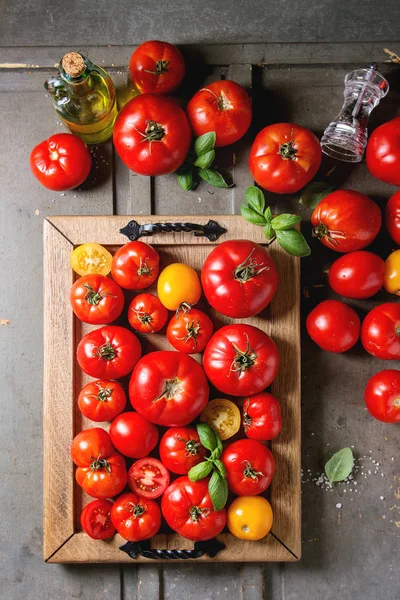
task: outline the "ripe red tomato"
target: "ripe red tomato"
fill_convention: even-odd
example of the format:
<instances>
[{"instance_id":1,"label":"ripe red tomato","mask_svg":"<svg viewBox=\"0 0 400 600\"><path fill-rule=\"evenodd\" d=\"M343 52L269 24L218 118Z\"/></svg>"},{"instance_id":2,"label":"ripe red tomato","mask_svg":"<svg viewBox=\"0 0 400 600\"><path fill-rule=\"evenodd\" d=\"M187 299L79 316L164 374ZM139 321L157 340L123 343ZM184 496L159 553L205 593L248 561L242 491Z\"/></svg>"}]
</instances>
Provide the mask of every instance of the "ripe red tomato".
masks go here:
<instances>
[{"instance_id":1,"label":"ripe red tomato","mask_svg":"<svg viewBox=\"0 0 400 600\"><path fill-rule=\"evenodd\" d=\"M168 318L168 311L154 294L144 293L133 298L133 299L128 308L128 319L132 328L142 333L154 333L160 331L166 323Z\"/></svg>"},{"instance_id":2,"label":"ripe red tomato","mask_svg":"<svg viewBox=\"0 0 400 600\"><path fill-rule=\"evenodd\" d=\"M278 283L278 274L274 263L268 252L261 245L245 240L230 240L217 245L207 258L203 266L201 276L203 289L208 301L214 309L225 315L235 318L244 318L253 316L263 310L271 301L276 291Z\"/></svg>"},{"instance_id":3,"label":"ripe red tomato","mask_svg":"<svg viewBox=\"0 0 400 600\"><path fill-rule=\"evenodd\" d=\"M192 467L203 461L207 450L202 445L195 427L174 427L167 430L160 442L159 449L161 459L164 465L171 471L178 474L187 474Z\"/></svg>"},{"instance_id":4,"label":"ripe red tomato","mask_svg":"<svg viewBox=\"0 0 400 600\"><path fill-rule=\"evenodd\" d=\"M226 447L221 456L221 460L226 468L226 475L229 487L234 493L240 496L251 496L263 493L270 485L275 469L275 462L272 454L268 448L260 442L252 439L243 439L235 442Z\"/></svg>"},{"instance_id":5,"label":"ripe red tomato","mask_svg":"<svg viewBox=\"0 0 400 600\"><path fill-rule=\"evenodd\" d=\"M169 342L178 351L191 354L203 351L213 332L213 324L210 318L204 312L191 307L189 311L181 310L170 321L168 325L166 334Z\"/></svg>"},{"instance_id":6,"label":"ripe red tomato","mask_svg":"<svg viewBox=\"0 0 400 600\"><path fill-rule=\"evenodd\" d=\"M79 395L78 400L78 406L83 415L95 422L99 422L110 421L123 411L126 405L126 395L124 389L118 382L114 381L97 380L90 382L84 386Z\"/></svg>"},{"instance_id":7,"label":"ripe red tomato","mask_svg":"<svg viewBox=\"0 0 400 600\"><path fill-rule=\"evenodd\" d=\"M183 426L188 424L192 421L201 413L208 401L209 393L209 386L203 369L194 359L184 353L172 351L160 351L147 354L140 360L131 376L129 391L130 400L133 407L141 414L152 422L164 426Z\"/></svg>"},{"instance_id":8,"label":"ripe red tomato","mask_svg":"<svg viewBox=\"0 0 400 600\"><path fill-rule=\"evenodd\" d=\"M400 370L382 370L370 378L366 387L364 396L366 405L371 415L378 420L388 423L400 423Z\"/></svg>"},{"instance_id":9,"label":"ripe red tomato","mask_svg":"<svg viewBox=\"0 0 400 600\"><path fill-rule=\"evenodd\" d=\"M250 126L252 118L252 109L250 99L246 90L236 82L228 80L221 80L209 84L195 94L188 104L187 111L191 126L196 136L215 131L216 135L216 141L215 146L220 147L232 144L238 140L246 133Z\"/></svg>"},{"instance_id":10,"label":"ripe red tomato","mask_svg":"<svg viewBox=\"0 0 400 600\"><path fill-rule=\"evenodd\" d=\"M42 185L51 190L56 191L66 191L77 187L85 181L90 173L92 162L90 154L85 144L80 138L68 133L58 133L37 145L32 151L30 157L30 166L32 172Z\"/></svg>"},{"instance_id":11,"label":"ripe red tomato","mask_svg":"<svg viewBox=\"0 0 400 600\"><path fill-rule=\"evenodd\" d=\"M146 288L153 284L157 278L159 273L159 255L153 247L140 241L136 241L127 243L117 250L113 257L111 269L113 278L123 289L132 289L137 290Z\"/></svg>"},{"instance_id":12,"label":"ripe red tomato","mask_svg":"<svg viewBox=\"0 0 400 600\"><path fill-rule=\"evenodd\" d=\"M400 304L392 302L388 302L375 307L367 315L362 323L361 336L361 340L364 347L369 353L378 358L385 360L389 360L400 359Z\"/></svg>"},{"instance_id":13,"label":"ripe red tomato","mask_svg":"<svg viewBox=\"0 0 400 600\"><path fill-rule=\"evenodd\" d=\"M322 349L334 353L339 353L344 352L353 347L359 338L360 332L360 320L354 309L342 302L337 300L325 300L317 305L309 314L306 321L306 325L308 333L314 342Z\"/></svg>"},{"instance_id":14,"label":"ripe red tomato","mask_svg":"<svg viewBox=\"0 0 400 600\"><path fill-rule=\"evenodd\" d=\"M272 339L265 333L256 327L243 324L231 324L223 327L215 333L206 347L203 357L203 366L210 382L220 391L235 396L243 396L256 394L268 387L276 377L278 371L279 359L278 349Z\"/></svg>"},{"instance_id":15,"label":"ripe red tomato","mask_svg":"<svg viewBox=\"0 0 400 600\"><path fill-rule=\"evenodd\" d=\"M365 195L355 191L347 190L339 190L329 194L319 202L312 215L311 220L313 227L313 235L321 240L323 245L338 252L350 252L362 249L369 245L376 237L380 229L382 221L381 212L377 204Z\"/></svg>"},{"instance_id":16,"label":"ripe red tomato","mask_svg":"<svg viewBox=\"0 0 400 600\"><path fill-rule=\"evenodd\" d=\"M115 533L115 528L112 523L111 518L111 510L113 503L108 500L94 500L86 505L81 512L80 520L82 528L88 536L94 539L99 539L103 540L112 537Z\"/></svg>"},{"instance_id":17,"label":"ripe red tomato","mask_svg":"<svg viewBox=\"0 0 400 600\"><path fill-rule=\"evenodd\" d=\"M128 484L132 491L145 498L154 499L159 497L164 493L170 482L170 475L167 469L157 458L147 457L134 462L128 472Z\"/></svg>"},{"instance_id":18,"label":"ripe red tomato","mask_svg":"<svg viewBox=\"0 0 400 600\"><path fill-rule=\"evenodd\" d=\"M287 123L278 123L268 126L261 130L256 137L251 148L249 158L249 168L254 179L261 187L272 192L285 194L296 192L306 185L312 179L319 169L322 159L322 153L319 141L311 131L298 125Z\"/></svg>"},{"instance_id":19,"label":"ripe red tomato","mask_svg":"<svg viewBox=\"0 0 400 600\"><path fill-rule=\"evenodd\" d=\"M145 93L164 94L170 92L179 87L185 73L185 65L183 57L177 47L167 42L151 40L143 43L134 51L131 57L129 65L130 75L135 86L140 93Z\"/></svg>"},{"instance_id":20,"label":"ripe red tomato","mask_svg":"<svg viewBox=\"0 0 400 600\"><path fill-rule=\"evenodd\" d=\"M87 466L95 458L104 458L112 454L114 450L109 434L104 429L97 427L89 428L78 433L73 440L70 447L70 453L72 461L78 466Z\"/></svg>"},{"instance_id":21,"label":"ripe red tomato","mask_svg":"<svg viewBox=\"0 0 400 600\"><path fill-rule=\"evenodd\" d=\"M139 414L134 412L126 412L117 416L110 425L110 436L112 442L119 452L131 458L141 458L147 456L154 448L158 441L158 430L156 426Z\"/></svg>"},{"instance_id":22,"label":"ripe red tomato","mask_svg":"<svg viewBox=\"0 0 400 600\"><path fill-rule=\"evenodd\" d=\"M394 193L388 201L386 205L385 212L385 225L388 232L391 237L396 243L396 244L400 245L400 191Z\"/></svg>"},{"instance_id":23,"label":"ripe red tomato","mask_svg":"<svg viewBox=\"0 0 400 600\"><path fill-rule=\"evenodd\" d=\"M365 251L356 251L344 255L338 258L332 265L329 270L329 284L333 291L344 297L358 299L370 298L379 292L383 285L385 265L383 260L377 255L371 252Z\"/></svg>"},{"instance_id":24,"label":"ripe red tomato","mask_svg":"<svg viewBox=\"0 0 400 600\"><path fill-rule=\"evenodd\" d=\"M117 379L126 375L133 369L141 355L141 348L139 340L132 332L125 328L118 326L106 326L88 333L84 336L79 343L77 349L77 358L79 365L84 372L93 377L108 379Z\"/></svg>"},{"instance_id":25,"label":"ripe red tomato","mask_svg":"<svg viewBox=\"0 0 400 600\"><path fill-rule=\"evenodd\" d=\"M226 510L215 511L208 491L208 478L195 482L190 481L188 477L183 476L172 482L163 495L161 506L163 515L169 526L181 536L193 541L202 541L210 539L217 535L222 531L226 524Z\"/></svg>"},{"instance_id":26,"label":"ripe red tomato","mask_svg":"<svg viewBox=\"0 0 400 600\"><path fill-rule=\"evenodd\" d=\"M161 525L161 512L159 506L155 501L143 498L132 492L121 495L114 503L111 512L112 523L122 537L128 541L138 542L155 536L159 530Z\"/></svg>"},{"instance_id":27,"label":"ripe red tomato","mask_svg":"<svg viewBox=\"0 0 400 600\"><path fill-rule=\"evenodd\" d=\"M190 147L192 136L190 126L185 113L176 102L168 98L153 94L144 94L135 97L126 104L119 114L114 125L113 138L115 147L122 161L132 170L140 175L155 176L171 173L180 167L186 157Z\"/></svg>"},{"instance_id":28,"label":"ripe red tomato","mask_svg":"<svg viewBox=\"0 0 400 600\"><path fill-rule=\"evenodd\" d=\"M75 314L82 322L93 324L108 324L117 319L120 315L123 309L124 303L124 295L120 287L116 283L106 276L99 274L90 274L80 277L73 285L70 292L70 301Z\"/></svg>"},{"instance_id":29,"label":"ripe red tomato","mask_svg":"<svg viewBox=\"0 0 400 600\"><path fill-rule=\"evenodd\" d=\"M389 183L393 185L400 186L400 117L397 117L381 125L374 130L370 136L367 147L366 154L366 163L369 170L373 176L382 181Z\"/></svg>"},{"instance_id":30,"label":"ripe red tomato","mask_svg":"<svg viewBox=\"0 0 400 600\"><path fill-rule=\"evenodd\" d=\"M243 425L245 434L248 438L260 441L265 441L270 440L277 436L281 431L282 425L280 407L278 400L273 396L266 392L249 397L245 399L243 407Z\"/></svg>"}]
</instances>

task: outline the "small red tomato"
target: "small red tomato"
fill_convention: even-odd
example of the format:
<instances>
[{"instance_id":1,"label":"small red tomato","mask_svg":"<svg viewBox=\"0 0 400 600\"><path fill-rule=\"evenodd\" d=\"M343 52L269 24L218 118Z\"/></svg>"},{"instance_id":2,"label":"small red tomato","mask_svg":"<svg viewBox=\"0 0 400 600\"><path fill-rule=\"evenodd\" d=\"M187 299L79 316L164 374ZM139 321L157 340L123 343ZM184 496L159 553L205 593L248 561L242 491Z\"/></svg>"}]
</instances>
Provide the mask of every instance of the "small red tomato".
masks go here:
<instances>
[{"instance_id":1,"label":"small red tomato","mask_svg":"<svg viewBox=\"0 0 400 600\"><path fill-rule=\"evenodd\" d=\"M75 314L82 322L98 325L105 325L110 323L118 318L123 310L124 302L124 295L120 287L116 283L106 276L99 274L90 274L80 277L73 285L70 292L70 301Z\"/></svg>"},{"instance_id":2,"label":"small red tomato","mask_svg":"<svg viewBox=\"0 0 400 600\"><path fill-rule=\"evenodd\" d=\"M378 420L388 423L400 423L400 370L382 370L370 378L366 387L364 396L366 405L371 415Z\"/></svg>"},{"instance_id":3,"label":"small red tomato","mask_svg":"<svg viewBox=\"0 0 400 600\"><path fill-rule=\"evenodd\" d=\"M368 170L378 179L396 186L400 186L400 117L397 117L376 128L369 137L366 153L366 162Z\"/></svg>"},{"instance_id":4,"label":"small red tomato","mask_svg":"<svg viewBox=\"0 0 400 600\"><path fill-rule=\"evenodd\" d=\"M138 460L131 466L128 472L128 484L132 491L145 498L152 499L158 498L164 493L170 482L170 475L166 467L160 461L155 458L147 457Z\"/></svg>"},{"instance_id":5,"label":"small red tomato","mask_svg":"<svg viewBox=\"0 0 400 600\"><path fill-rule=\"evenodd\" d=\"M82 528L88 536L94 539L101 540L107 539L113 536L116 530L111 521L111 510L113 503L108 500L103 499L101 500L95 500L87 504L82 510L80 519Z\"/></svg>"},{"instance_id":6,"label":"small red tomato","mask_svg":"<svg viewBox=\"0 0 400 600\"><path fill-rule=\"evenodd\" d=\"M241 439L227 446L220 457L225 467L228 484L232 492L240 496L251 496L263 493L269 486L272 480L275 468L275 462L272 454L268 448L259 441L248 439Z\"/></svg>"},{"instance_id":7,"label":"small red tomato","mask_svg":"<svg viewBox=\"0 0 400 600\"><path fill-rule=\"evenodd\" d=\"M124 455L131 458L141 458L146 456L153 450L157 443L158 439L158 431L157 427L139 414L135 412L126 412L117 416L110 425L110 434L111 440L115 447Z\"/></svg>"},{"instance_id":8,"label":"small red tomato","mask_svg":"<svg viewBox=\"0 0 400 600\"><path fill-rule=\"evenodd\" d=\"M329 284L333 291L344 297L356 299L370 298L379 292L383 285L385 265L383 260L377 255L371 252L365 251L356 251L344 255L337 259L332 265L329 270Z\"/></svg>"},{"instance_id":9,"label":"small red tomato","mask_svg":"<svg viewBox=\"0 0 400 600\"><path fill-rule=\"evenodd\" d=\"M169 342L178 351L191 354L203 351L213 332L213 324L210 318L203 312L192 307L189 311L180 310L170 321L168 325L166 334Z\"/></svg>"},{"instance_id":10,"label":"small red tomato","mask_svg":"<svg viewBox=\"0 0 400 600\"><path fill-rule=\"evenodd\" d=\"M128 308L128 319L132 328L142 333L154 333L160 331L164 326L168 318L168 311L154 294L144 293L134 297Z\"/></svg>"},{"instance_id":11,"label":"small red tomato","mask_svg":"<svg viewBox=\"0 0 400 600\"><path fill-rule=\"evenodd\" d=\"M127 482L127 478L126 463L124 457L113 450L113 453L107 456L99 455L96 457L92 456L90 460L83 465L79 465L76 471L75 477L78 484L90 496L101 499L115 496L122 492Z\"/></svg>"},{"instance_id":12,"label":"small red tomato","mask_svg":"<svg viewBox=\"0 0 400 600\"><path fill-rule=\"evenodd\" d=\"M83 415L95 422L111 421L119 414L123 411L126 405L126 395L124 389L118 382L114 381L97 380L88 383L81 391L78 398L78 406Z\"/></svg>"},{"instance_id":13,"label":"small red tomato","mask_svg":"<svg viewBox=\"0 0 400 600\"><path fill-rule=\"evenodd\" d=\"M388 232L391 237L396 243L396 244L400 245L400 191L394 193L388 201L386 205L385 212L385 225Z\"/></svg>"},{"instance_id":14,"label":"small red tomato","mask_svg":"<svg viewBox=\"0 0 400 600\"><path fill-rule=\"evenodd\" d=\"M167 42L152 40L143 43L134 51L131 57L129 65L130 75L135 86L140 93L145 93L164 94L170 92L179 87L185 73L185 65L183 57L177 47Z\"/></svg>"},{"instance_id":15,"label":"small red tomato","mask_svg":"<svg viewBox=\"0 0 400 600\"><path fill-rule=\"evenodd\" d=\"M207 450L202 445L195 427L174 427L167 430L160 442L159 450L161 459L164 465L172 472L178 474L187 474L192 467L203 461Z\"/></svg>"},{"instance_id":16,"label":"small red tomato","mask_svg":"<svg viewBox=\"0 0 400 600\"><path fill-rule=\"evenodd\" d=\"M391 360L400 359L400 304L392 302L388 302L375 307L368 313L363 322L361 332L361 340L364 347L369 353L378 358L385 360Z\"/></svg>"},{"instance_id":17,"label":"small red tomato","mask_svg":"<svg viewBox=\"0 0 400 600\"><path fill-rule=\"evenodd\" d=\"M360 320L356 312L352 308L340 301L334 300L325 300L316 306L309 314L307 318L306 325L308 333L315 343L324 350L335 353L340 353L349 350L358 340L360 333Z\"/></svg>"},{"instance_id":18,"label":"small red tomato","mask_svg":"<svg viewBox=\"0 0 400 600\"><path fill-rule=\"evenodd\" d=\"M122 495L114 502L111 511L111 519L114 526L122 537L128 541L138 542L155 536L159 530L161 525L161 512L159 506L155 501L143 498L135 493L131 492Z\"/></svg>"},{"instance_id":19,"label":"small red tomato","mask_svg":"<svg viewBox=\"0 0 400 600\"><path fill-rule=\"evenodd\" d=\"M124 289L132 289L136 290L146 288L153 284L157 278L159 273L159 255L153 247L140 241L134 241L126 244L119 248L113 257L111 270L113 279Z\"/></svg>"},{"instance_id":20,"label":"small red tomato","mask_svg":"<svg viewBox=\"0 0 400 600\"><path fill-rule=\"evenodd\" d=\"M243 425L245 433L248 438L260 441L265 441L273 439L281 432L282 425L279 401L273 396L266 392L245 398L243 409Z\"/></svg>"},{"instance_id":21,"label":"small red tomato","mask_svg":"<svg viewBox=\"0 0 400 600\"><path fill-rule=\"evenodd\" d=\"M30 166L32 172L42 185L51 190L56 191L64 191L76 188L86 180L90 172L92 163L91 156L85 144L80 138L68 133L59 133L50 137L49 139L42 142L33 149L30 156Z\"/></svg>"}]
</instances>

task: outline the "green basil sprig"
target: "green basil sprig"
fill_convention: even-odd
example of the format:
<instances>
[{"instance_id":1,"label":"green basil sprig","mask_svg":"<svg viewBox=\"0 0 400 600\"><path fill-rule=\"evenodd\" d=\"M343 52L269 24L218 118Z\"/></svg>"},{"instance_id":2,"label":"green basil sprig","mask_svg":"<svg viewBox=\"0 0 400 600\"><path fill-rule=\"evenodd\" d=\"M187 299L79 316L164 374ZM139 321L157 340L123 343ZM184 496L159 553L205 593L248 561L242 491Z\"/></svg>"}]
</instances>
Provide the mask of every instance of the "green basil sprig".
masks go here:
<instances>
[{"instance_id":1,"label":"green basil sprig","mask_svg":"<svg viewBox=\"0 0 400 600\"><path fill-rule=\"evenodd\" d=\"M177 177L180 187L186 191L192 190L196 188L201 180L203 180L213 187L226 188L231 187L225 180L223 176L216 170L212 168L213 163L215 159L215 152L216 132L209 132L202 135L195 140L193 148L190 151L183 164L177 171Z\"/></svg>"}]
</instances>

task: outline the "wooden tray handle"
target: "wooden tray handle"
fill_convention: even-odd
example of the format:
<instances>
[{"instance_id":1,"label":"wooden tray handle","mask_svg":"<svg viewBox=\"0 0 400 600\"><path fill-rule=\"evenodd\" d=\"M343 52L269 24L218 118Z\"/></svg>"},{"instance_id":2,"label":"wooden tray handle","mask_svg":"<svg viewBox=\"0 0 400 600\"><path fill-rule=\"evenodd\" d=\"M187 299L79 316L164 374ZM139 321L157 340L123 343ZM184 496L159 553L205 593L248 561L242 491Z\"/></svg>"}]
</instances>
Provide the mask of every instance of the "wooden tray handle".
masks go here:
<instances>
[{"instance_id":1,"label":"wooden tray handle","mask_svg":"<svg viewBox=\"0 0 400 600\"><path fill-rule=\"evenodd\" d=\"M144 557L150 559L166 559L179 560L194 559L202 557L205 554L212 558L216 556L220 551L224 550L226 546L215 538L205 541L194 543L194 548L190 550L155 549L151 549L151 542L148 540L140 542L128 542L119 548L128 554L132 559L136 559L140 554Z\"/></svg>"},{"instance_id":2,"label":"wooden tray handle","mask_svg":"<svg viewBox=\"0 0 400 600\"><path fill-rule=\"evenodd\" d=\"M194 236L202 236L207 237L209 241L215 241L223 234L228 231L213 220L209 220L207 224L203 225L191 223L152 223L140 225L139 223L132 219L125 227L120 229L120 233L126 236L131 241L135 241L141 237L147 236L151 236L155 233L174 232L194 232Z\"/></svg>"}]
</instances>

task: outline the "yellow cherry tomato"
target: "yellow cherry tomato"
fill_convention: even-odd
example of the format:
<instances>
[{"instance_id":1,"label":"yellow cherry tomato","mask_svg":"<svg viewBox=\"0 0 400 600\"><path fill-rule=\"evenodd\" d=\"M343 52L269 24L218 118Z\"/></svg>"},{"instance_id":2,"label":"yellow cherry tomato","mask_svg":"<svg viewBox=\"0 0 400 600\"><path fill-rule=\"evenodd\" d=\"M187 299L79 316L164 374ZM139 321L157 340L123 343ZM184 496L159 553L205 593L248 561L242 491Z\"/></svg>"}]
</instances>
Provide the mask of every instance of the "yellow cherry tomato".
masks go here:
<instances>
[{"instance_id":1,"label":"yellow cherry tomato","mask_svg":"<svg viewBox=\"0 0 400 600\"><path fill-rule=\"evenodd\" d=\"M177 310L181 304L186 303L192 305L196 304L199 300L201 296L201 287L199 277L192 267L181 263L175 263L166 267L160 274L157 286L158 296L163 305L169 310Z\"/></svg>"},{"instance_id":2,"label":"yellow cherry tomato","mask_svg":"<svg viewBox=\"0 0 400 600\"><path fill-rule=\"evenodd\" d=\"M102 246L96 243L86 243L74 249L70 256L70 261L72 269L81 276L94 273L98 274L107 275L111 270L112 256L108 250Z\"/></svg>"},{"instance_id":3,"label":"yellow cherry tomato","mask_svg":"<svg viewBox=\"0 0 400 600\"><path fill-rule=\"evenodd\" d=\"M226 399L214 399L207 404L200 416L200 421L209 425L217 432L221 440L225 440L236 434L239 430L241 423L241 414L237 405L231 401Z\"/></svg>"},{"instance_id":4,"label":"yellow cherry tomato","mask_svg":"<svg viewBox=\"0 0 400 600\"><path fill-rule=\"evenodd\" d=\"M273 521L273 512L270 504L263 496L242 496L236 498L229 507L227 513L227 525L230 531L235 537L245 540L259 540L265 537L271 529Z\"/></svg>"},{"instance_id":5,"label":"yellow cherry tomato","mask_svg":"<svg viewBox=\"0 0 400 600\"><path fill-rule=\"evenodd\" d=\"M389 255L385 262L384 281L384 287L386 291L393 294L400 295L400 250L396 250Z\"/></svg>"}]
</instances>

